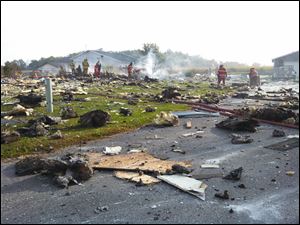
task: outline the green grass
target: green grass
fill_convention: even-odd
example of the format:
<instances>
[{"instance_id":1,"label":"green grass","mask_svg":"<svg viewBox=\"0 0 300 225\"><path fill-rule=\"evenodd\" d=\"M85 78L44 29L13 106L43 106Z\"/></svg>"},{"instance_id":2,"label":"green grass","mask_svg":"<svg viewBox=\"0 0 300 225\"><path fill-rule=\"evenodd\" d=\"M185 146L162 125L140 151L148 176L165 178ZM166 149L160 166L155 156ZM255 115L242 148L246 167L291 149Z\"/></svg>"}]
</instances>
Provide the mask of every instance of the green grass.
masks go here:
<instances>
[{"instance_id":1,"label":"green grass","mask_svg":"<svg viewBox=\"0 0 300 225\"><path fill-rule=\"evenodd\" d=\"M53 140L46 137L34 137L36 138L23 137L18 141L8 144L1 144L1 159L15 157L22 155L31 154L35 153L53 151L69 146L92 140L99 139L123 132L130 131L151 123L157 114L162 111L181 111L188 110L190 106L168 103L151 102L146 99L134 106L127 104L127 100L123 100L119 98L109 98L97 95L90 94L88 95L77 95L76 98L83 98L90 97L92 101L86 102L73 101L69 103L62 102L60 96L54 96L54 112L49 115L54 116L60 116L60 110L62 106L71 105L80 116L87 112L98 109L111 113L111 123L99 128L84 128L79 126L78 122L79 118L73 118L62 124L52 126L52 134L57 128L64 134L64 139ZM159 84L148 84L152 88L147 89L137 86L123 86L117 85L113 88L110 86L93 86L88 93L107 93L107 89L112 89L114 95L118 96L122 93L142 93L159 94L167 84L163 82ZM196 95L203 95L209 92L214 92L221 94L230 91L229 89L219 90L209 88L209 83L193 84L187 87L188 83L182 83L176 83L177 86L184 89L181 93ZM26 120L33 119L43 115L48 114L45 107L35 107L33 116L28 117L16 118ZM128 117L120 115L114 111L119 111L120 107L127 107L133 111L133 115ZM156 112L148 113L143 112L147 105L157 108ZM1 111L7 111L12 109L12 106L1 106ZM16 127L9 126L4 129L15 129ZM125 105L114 104L117 102L125 103ZM21 127L26 125L25 124L18 124L17 127ZM54 149L50 150L50 145Z\"/></svg>"}]
</instances>

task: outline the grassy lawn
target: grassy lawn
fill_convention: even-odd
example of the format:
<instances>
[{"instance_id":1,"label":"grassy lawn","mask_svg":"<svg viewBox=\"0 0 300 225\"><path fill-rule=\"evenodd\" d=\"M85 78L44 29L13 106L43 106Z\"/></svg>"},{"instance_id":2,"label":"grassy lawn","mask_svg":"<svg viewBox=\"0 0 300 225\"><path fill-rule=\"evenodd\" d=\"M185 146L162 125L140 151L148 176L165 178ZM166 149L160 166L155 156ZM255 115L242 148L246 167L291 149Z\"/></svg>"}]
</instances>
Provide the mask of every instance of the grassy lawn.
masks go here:
<instances>
[{"instance_id":1,"label":"grassy lawn","mask_svg":"<svg viewBox=\"0 0 300 225\"><path fill-rule=\"evenodd\" d=\"M21 155L53 151L69 146L92 140L98 139L122 132L130 131L151 123L157 114L162 111L181 111L188 110L190 106L167 103L150 102L146 99L141 98L141 102L134 106L127 104L127 101L120 98L110 98L97 95L98 92L104 94L111 88L111 94L119 96L125 93L138 93L159 94L167 86L166 83L160 83L158 84L149 84L149 88L145 88L137 86L126 86L116 85L115 87L109 86L98 86L94 85L87 91L94 94L74 96L77 98L85 98L89 97L91 100L87 102L72 101L70 104L62 101L60 96L54 96L54 112L49 116L60 116L60 110L62 106L71 105L78 114L82 115L87 112L98 109L111 113L111 119L110 123L103 127L97 128L84 128L79 126L78 122L79 118L70 119L63 123L58 125L51 126L51 133L54 133L58 128L63 134L65 138L53 140L47 137L38 137L32 138L26 137L22 137L19 141L8 144L1 144L1 158L17 157ZM203 95L209 92L215 92L220 94L227 93L230 89L217 90L210 88L208 83L194 84L190 85L187 83L176 83L176 85L182 89L181 93L196 95ZM16 118L26 121L47 114L45 107L36 107L34 110L34 115L29 117L20 117ZM133 110L133 115L128 117L118 114L120 107L125 107ZM147 113L142 111L149 105L157 108L156 112ZM12 106L1 106L1 111L7 111L12 109ZM16 126L9 126L5 129L15 129ZM16 125L21 128L25 123Z\"/></svg>"}]
</instances>

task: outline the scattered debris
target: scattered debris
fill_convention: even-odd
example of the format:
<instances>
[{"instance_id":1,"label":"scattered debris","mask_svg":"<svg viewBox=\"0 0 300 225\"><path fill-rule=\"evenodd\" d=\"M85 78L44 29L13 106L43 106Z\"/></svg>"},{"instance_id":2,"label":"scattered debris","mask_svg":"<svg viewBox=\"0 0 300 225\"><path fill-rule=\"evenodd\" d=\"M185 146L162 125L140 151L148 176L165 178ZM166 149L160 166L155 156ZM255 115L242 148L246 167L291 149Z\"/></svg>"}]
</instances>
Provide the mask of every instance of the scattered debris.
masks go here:
<instances>
[{"instance_id":1,"label":"scattered debris","mask_svg":"<svg viewBox=\"0 0 300 225\"><path fill-rule=\"evenodd\" d=\"M101 206L103 207L98 207L93 211L98 214L101 212L105 212L109 210L109 207L107 206Z\"/></svg>"},{"instance_id":2,"label":"scattered debris","mask_svg":"<svg viewBox=\"0 0 300 225\"><path fill-rule=\"evenodd\" d=\"M201 181L188 177L181 175L161 175L163 176L158 176L157 178L169 184L178 188L183 191L184 191L201 199L201 200L205 200L205 190L207 187L208 186Z\"/></svg>"},{"instance_id":3,"label":"scattered debris","mask_svg":"<svg viewBox=\"0 0 300 225\"><path fill-rule=\"evenodd\" d=\"M215 197L222 199L227 200L229 199L229 195L227 190L225 190L224 193L217 193L216 192Z\"/></svg>"},{"instance_id":4,"label":"scattered debris","mask_svg":"<svg viewBox=\"0 0 300 225\"><path fill-rule=\"evenodd\" d=\"M37 106L43 101L43 97L35 94L32 92L28 95L19 95L18 97L20 101L20 103L28 106L33 106L31 107Z\"/></svg>"},{"instance_id":5,"label":"scattered debris","mask_svg":"<svg viewBox=\"0 0 300 225\"><path fill-rule=\"evenodd\" d=\"M199 167L207 169L218 169L219 167L219 165L215 164L203 164Z\"/></svg>"},{"instance_id":6,"label":"scattered debris","mask_svg":"<svg viewBox=\"0 0 300 225\"><path fill-rule=\"evenodd\" d=\"M244 189L247 187L243 184L239 184L238 187Z\"/></svg>"},{"instance_id":7,"label":"scattered debris","mask_svg":"<svg viewBox=\"0 0 300 225\"><path fill-rule=\"evenodd\" d=\"M61 117L53 117L46 115L43 116L37 119L31 120L28 121L29 124L33 124L38 122L41 123L48 125L56 125L60 123L61 121Z\"/></svg>"},{"instance_id":8,"label":"scattered debris","mask_svg":"<svg viewBox=\"0 0 300 225\"><path fill-rule=\"evenodd\" d=\"M243 169L244 168L240 167L237 169L232 170L229 174L224 177L223 178L223 179L232 180L240 180L242 173Z\"/></svg>"},{"instance_id":9,"label":"scattered debris","mask_svg":"<svg viewBox=\"0 0 300 225\"><path fill-rule=\"evenodd\" d=\"M55 183L62 187L67 187L70 183L79 184L78 181L84 181L89 179L93 174L93 169L89 165L87 156L79 155L69 154L67 155L60 158L62 159L44 159L35 156L26 158L17 162L15 166L16 174L20 176L29 175L38 173L42 173L46 175L53 176Z\"/></svg>"},{"instance_id":10,"label":"scattered debris","mask_svg":"<svg viewBox=\"0 0 300 225\"><path fill-rule=\"evenodd\" d=\"M8 144L16 141L20 139L20 133L16 131L1 131L1 144Z\"/></svg>"},{"instance_id":11,"label":"scattered debris","mask_svg":"<svg viewBox=\"0 0 300 225\"><path fill-rule=\"evenodd\" d=\"M121 146L118 146L114 147L105 147L105 150L103 152L104 154L109 155L117 155L121 152L122 148Z\"/></svg>"},{"instance_id":12,"label":"scattered debris","mask_svg":"<svg viewBox=\"0 0 300 225\"><path fill-rule=\"evenodd\" d=\"M18 132L22 135L31 137L46 136L48 133L48 126L41 122L36 122L29 127L23 127L18 129Z\"/></svg>"},{"instance_id":13,"label":"scattered debris","mask_svg":"<svg viewBox=\"0 0 300 225\"><path fill-rule=\"evenodd\" d=\"M63 107L60 112L60 114L62 118L63 119L67 119L79 117L78 116L77 114L71 106L65 106L67 107Z\"/></svg>"},{"instance_id":14,"label":"scattered debris","mask_svg":"<svg viewBox=\"0 0 300 225\"><path fill-rule=\"evenodd\" d=\"M173 152L182 153L180 154L185 154L186 152L178 148L174 149L172 149Z\"/></svg>"},{"instance_id":15,"label":"scattered debris","mask_svg":"<svg viewBox=\"0 0 300 225\"><path fill-rule=\"evenodd\" d=\"M139 101L137 100L139 99L131 98L128 100L128 104L131 105L137 105Z\"/></svg>"},{"instance_id":16,"label":"scattered debris","mask_svg":"<svg viewBox=\"0 0 300 225\"><path fill-rule=\"evenodd\" d=\"M172 87L168 87L170 88L165 89L162 93L163 98L166 99L170 99L179 97L182 95L178 92L177 88Z\"/></svg>"},{"instance_id":17,"label":"scattered debris","mask_svg":"<svg viewBox=\"0 0 300 225\"><path fill-rule=\"evenodd\" d=\"M185 125L185 126L187 129L191 129L192 127L192 121L187 121Z\"/></svg>"},{"instance_id":18,"label":"scattered debris","mask_svg":"<svg viewBox=\"0 0 300 225\"><path fill-rule=\"evenodd\" d=\"M273 137L282 137L286 136L285 132L283 130L279 130L275 129L274 130L272 134Z\"/></svg>"},{"instance_id":19,"label":"scattered debris","mask_svg":"<svg viewBox=\"0 0 300 225\"><path fill-rule=\"evenodd\" d=\"M8 116L31 116L34 110L31 108L26 108L18 104L17 104L11 111L3 113L1 113L1 117Z\"/></svg>"},{"instance_id":20,"label":"scattered debris","mask_svg":"<svg viewBox=\"0 0 300 225\"><path fill-rule=\"evenodd\" d=\"M85 115L80 116L80 118L79 123L83 126L101 127L105 125L110 120L110 116L108 113L101 110L95 110L90 112L83 114Z\"/></svg>"},{"instance_id":21,"label":"scattered debris","mask_svg":"<svg viewBox=\"0 0 300 225\"><path fill-rule=\"evenodd\" d=\"M51 139L62 139L63 137L63 136L60 130L58 130L58 131L51 135L50 136Z\"/></svg>"},{"instance_id":22,"label":"scattered debris","mask_svg":"<svg viewBox=\"0 0 300 225\"><path fill-rule=\"evenodd\" d=\"M243 131L256 132L256 126L258 126L258 122L254 120L250 119L231 118L227 118L227 119L221 122L216 124L216 127L233 131Z\"/></svg>"},{"instance_id":23,"label":"scattered debris","mask_svg":"<svg viewBox=\"0 0 300 225\"><path fill-rule=\"evenodd\" d=\"M292 149L298 147L299 147L299 138L295 138L297 137L293 138L289 138L289 139L278 143L272 144L268 146L263 147L266 148L274 150L285 151L286 151L290 149Z\"/></svg>"},{"instance_id":24,"label":"scattered debris","mask_svg":"<svg viewBox=\"0 0 300 225\"><path fill-rule=\"evenodd\" d=\"M287 170L286 175L291 176L293 176L295 173L295 171L288 171Z\"/></svg>"},{"instance_id":25,"label":"scattered debris","mask_svg":"<svg viewBox=\"0 0 300 225\"><path fill-rule=\"evenodd\" d=\"M231 143L234 144L243 144L252 143L253 141L253 139L248 135L243 136L238 134L231 134L232 138Z\"/></svg>"},{"instance_id":26,"label":"scattered debris","mask_svg":"<svg viewBox=\"0 0 300 225\"><path fill-rule=\"evenodd\" d=\"M179 125L179 121L178 117L170 113L162 112L158 115L157 115L154 121L155 124L161 126L175 126Z\"/></svg>"},{"instance_id":27,"label":"scattered debris","mask_svg":"<svg viewBox=\"0 0 300 225\"><path fill-rule=\"evenodd\" d=\"M191 170L188 168L179 164L176 164L172 165L172 172L176 173L174 174L178 173L183 174L187 174L191 173Z\"/></svg>"},{"instance_id":28,"label":"scattered debris","mask_svg":"<svg viewBox=\"0 0 300 225\"><path fill-rule=\"evenodd\" d=\"M198 132L194 132L183 134L181 135L184 137L188 137L193 136L198 134L202 134L205 132L203 131L196 131Z\"/></svg>"},{"instance_id":29,"label":"scattered debris","mask_svg":"<svg viewBox=\"0 0 300 225\"><path fill-rule=\"evenodd\" d=\"M234 213L234 210L231 208L229 211L229 213Z\"/></svg>"},{"instance_id":30,"label":"scattered debris","mask_svg":"<svg viewBox=\"0 0 300 225\"><path fill-rule=\"evenodd\" d=\"M251 108L247 107L237 110L236 111L240 114L248 117L270 121L281 122L285 121L295 125L296 118L300 116L291 110L280 107L276 107L256 108ZM293 118L294 120L290 119Z\"/></svg>"},{"instance_id":31,"label":"scattered debris","mask_svg":"<svg viewBox=\"0 0 300 225\"><path fill-rule=\"evenodd\" d=\"M131 110L127 108L121 107L119 111L121 112L119 113L125 116L131 116L132 115L132 111Z\"/></svg>"},{"instance_id":32,"label":"scattered debris","mask_svg":"<svg viewBox=\"0 0 300 225\"><path fill-rule=\"evenodd\" d=\"M143 174L144 173L131 172L117 171L116 173L115 171L115 176L118 178L127 180L144 185L155 184L160 182L161 181L151 176Z\"/></svg>"},{"instance_id":33,"label":"scattered debris","mask_svg":"<svg viewBox=\"0 0 300 225\"><path fill-rule=\"evenodd\" d=\"M145 137L145 139L150 140L156 140L165 139L162 137L160 137L157 135L152 136L154 137L150 136Z\"/></svg>"},{"instance_id":34,"label":"scattered debris","mask_svg":"<svg viewBox=\"0 0 300 225\"><path fill-rule=\"evenodd\" d=\"M155 112L156 110L157 109L150 106L148 106L145 108L145 112Z\"/></svg>"}]
</instances>

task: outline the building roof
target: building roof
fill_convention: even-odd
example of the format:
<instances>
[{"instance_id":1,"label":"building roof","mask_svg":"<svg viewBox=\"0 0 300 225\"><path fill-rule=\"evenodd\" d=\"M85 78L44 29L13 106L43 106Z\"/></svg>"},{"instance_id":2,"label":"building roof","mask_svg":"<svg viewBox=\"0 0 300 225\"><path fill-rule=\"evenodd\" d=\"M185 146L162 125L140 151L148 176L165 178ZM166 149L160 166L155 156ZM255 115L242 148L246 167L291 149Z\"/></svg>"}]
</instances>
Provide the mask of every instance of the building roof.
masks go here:
<instances>
[{"instance_id":1,"label":"building roof","mask_svg":"<svg viewBox=\"0 0 300 225\"><path fill-rule=\"evenodd\" d=\"M50 65L57 68L60 68L60 66L65 64L65 63L51 62L47 62L43 64L37 68L37 69L44 66L45 65L49 64Z\"/></svg>"},{"instance_id":2,"label":"building roof","mask_svg":"<svg viewBox=\"0 0 300 225\"><path fill-rule=\"evenodd\" d=\"M99 56L99 57L104 56L102 57L110 58L110 59L119 63L126 63L137 60L136 59L136 58L123 53L106 52L102 50L86 50L88 51L81 52L76 55L70 58L74 59L81 56L89 53L93 53Z\"/></svg>"},{"instance_id":3,"label":"building roof","mask_svg":"<svg viewBox=\"0 0 300 225\"><path fill-rule=\"evenodd\" d=\"M272 62L273 62L277 60L281 60L292 61L299 61L299 51L297 51L290 53L273 59L272 58Z\"/></svg>"}]
</instances>

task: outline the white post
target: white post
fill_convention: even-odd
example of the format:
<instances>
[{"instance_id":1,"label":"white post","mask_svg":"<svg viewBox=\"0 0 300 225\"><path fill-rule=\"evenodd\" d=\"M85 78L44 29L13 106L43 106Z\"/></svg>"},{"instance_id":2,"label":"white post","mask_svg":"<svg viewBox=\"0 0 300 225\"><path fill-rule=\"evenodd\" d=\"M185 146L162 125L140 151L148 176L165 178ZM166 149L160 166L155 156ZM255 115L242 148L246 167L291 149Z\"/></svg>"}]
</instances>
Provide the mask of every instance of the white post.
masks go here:
<instances>
[{"instance_id":1,"label":"white post","mask_svg":"<svg viewBox=\"0 0 300 225\"><path fill-rule=\"evenodd\" d=\"M53 102L52 87L52 83L50 78L46 78L45 80L46 88L46 94L47 110L50 113L54 112L53 111Z\"/></svg>"}]
</instances>

